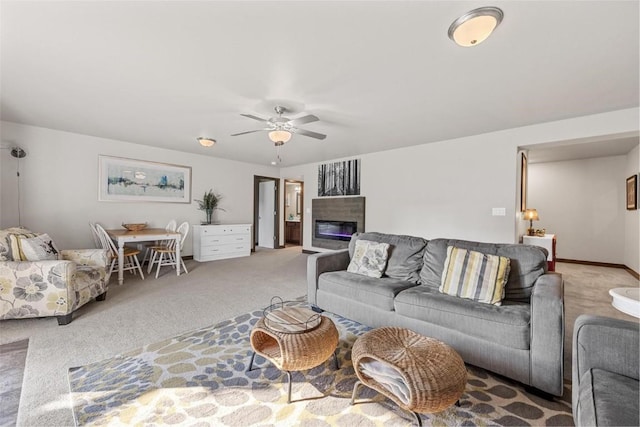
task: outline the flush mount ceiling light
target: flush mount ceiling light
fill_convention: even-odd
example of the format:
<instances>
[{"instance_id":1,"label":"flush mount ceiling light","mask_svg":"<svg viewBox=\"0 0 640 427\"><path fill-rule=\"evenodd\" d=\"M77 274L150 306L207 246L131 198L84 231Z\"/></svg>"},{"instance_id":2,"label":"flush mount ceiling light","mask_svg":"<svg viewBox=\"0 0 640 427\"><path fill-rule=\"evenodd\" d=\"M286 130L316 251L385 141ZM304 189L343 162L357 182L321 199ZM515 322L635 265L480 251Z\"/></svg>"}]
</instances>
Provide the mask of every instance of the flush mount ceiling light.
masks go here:
<instances>
[{"instance_id":1,"label":"flush mount ceiling light","mask_svg":"<svg viewBox=\"0 0 640 427\"><path fill-rule=\"evenodd\" d=\"M198 140L198 142L204 147L209 147L213 146L216 142L216 140L210 138L200 137L196 139Z\"/></svg>"},{"instance_id":2,"label":"flush mount ceiling light","mask_svg":"<svg viewBox=\"0 0 640 427\"><path fill-rule=\"evenodd\" d=\"M482 7L466 13L454 21L449 28L448 35L454 42L461 46L466 47L474 46L482 42L489 37L494 30L501 22L503 18L503 13L501 9L494 7Z\"/></svg>"},{"instance_id":3,"label":"flush mount ceiling light","mask_svg":"<svg viewBox=\"0 0 640 427\"><path fill-rule=\"evenodd\" d=\"M272 142L277 143L285 143L287 142L291 139L292 133L286 130L275 130L268 133L269 137Z\"/></svg>"}]
</instances>

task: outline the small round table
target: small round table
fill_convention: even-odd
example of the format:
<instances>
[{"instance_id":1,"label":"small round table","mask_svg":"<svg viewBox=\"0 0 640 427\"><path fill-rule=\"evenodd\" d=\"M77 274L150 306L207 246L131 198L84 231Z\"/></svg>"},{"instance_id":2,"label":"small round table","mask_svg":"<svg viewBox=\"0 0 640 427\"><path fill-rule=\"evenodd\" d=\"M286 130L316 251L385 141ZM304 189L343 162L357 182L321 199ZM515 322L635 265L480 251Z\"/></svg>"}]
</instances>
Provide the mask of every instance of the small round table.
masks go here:
<instances>
[{"instance_id":1,"label":"small round table","mask_svg":"<svg viewBox=\"0 0 640 427\"><path fill-rule=\"evenodd\" d=\"M311 369L323 363L333 355L334 359L335 369L338 369L338 361L335 353L339 338L339 334L332 320L318 314L307 308L283 306L284 307L269 312L265 311L266 315L258 320L251 333L250 340L253 351L248 370L252 370L256 353L273 363L277 368L286 372L288 380L288 403L291 403L291 371L297 371Z\"/></svg>"},{"instance_id":2,"label":"small round table","mask_svg":"<svg viewBox=\"0 0 640 427\"><path fill-rule=\"evenodd\" d=\"M609 293L612 297L612 305L620 311L640 319L640 288L630 287L623 287L619 288L610 289Z\"/></svg>"},{"instance_id":3,"label":"small round table","mask_svg":"<svg viewBox=\"0 0 640 427\"><path fill-rule=\"evenodd\" d=\"M439 412L458 402L466 387L467 373L463 360L453 348L438 340L423 336L405 328L383 327L368 332L357 339L352 348L352 362L359 380L354 386L351 403L353 404L360 385L364 385L377 391L389 398L403 409L413 412L420 427L422 423L419 413L430 413ZM394 378L394 383L402 382L405 396L397 395L383 384L388 383L390 377ZM381 375L376 378L376 370ZM373 370L372 361L377 367Z\"/></svg>"}]
</instances>

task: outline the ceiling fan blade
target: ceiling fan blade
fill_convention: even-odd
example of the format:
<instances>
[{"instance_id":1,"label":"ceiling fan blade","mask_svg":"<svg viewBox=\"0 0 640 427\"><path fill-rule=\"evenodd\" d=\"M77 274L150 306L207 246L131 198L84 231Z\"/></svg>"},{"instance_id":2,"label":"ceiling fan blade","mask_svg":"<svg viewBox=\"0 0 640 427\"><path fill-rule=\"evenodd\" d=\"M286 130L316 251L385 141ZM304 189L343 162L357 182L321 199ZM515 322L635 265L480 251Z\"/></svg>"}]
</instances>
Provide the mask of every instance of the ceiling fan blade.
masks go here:
<instances>
[{"instance_id":1,"label":"ceiling fan blade","mask_svg":"<svg viewBox=\"0 0 640 427\"><path fill-rule=\"evenodd\" d=\"M326 138L326 135L315 132L302 129L294 128L290 130L294 133L322 140Z\"/></svg>"},{"instance_id":2,"label":"ceiling fan blade","mask_svg":"<svg viewBox=\"0 0 640 427\"><path fill-rule=\"evenodd\" d=\"M241 114L241 116L242 116L253 119L259 121L263 122L267 122L270 120L262 118L261 118L257 116L249 114Z\"/></svg>"},{"instance_id":3,"label":"ceiling fan blade","mask_svg":"<svg viewBox=\"0 0 640 427\"><path fill-rule=\"evenodd\" d=\"M251 133L264 131L268 129L257 129L259 130L255 130L247 131L233 134L230 136L237 136Z\"/></svg>"},{"instance_id":4,"label":"ceiling fan blade","mask_svg":"<svg viewBox=\"0 0 640 427\"><path fill-rule=\"evenodd\" d=\"M289 121L292 125L296 126L300 125L317 121L319 121L318 117L314 115L309 115L297 118L296 118Z\"/></svg>"}]
</instances>

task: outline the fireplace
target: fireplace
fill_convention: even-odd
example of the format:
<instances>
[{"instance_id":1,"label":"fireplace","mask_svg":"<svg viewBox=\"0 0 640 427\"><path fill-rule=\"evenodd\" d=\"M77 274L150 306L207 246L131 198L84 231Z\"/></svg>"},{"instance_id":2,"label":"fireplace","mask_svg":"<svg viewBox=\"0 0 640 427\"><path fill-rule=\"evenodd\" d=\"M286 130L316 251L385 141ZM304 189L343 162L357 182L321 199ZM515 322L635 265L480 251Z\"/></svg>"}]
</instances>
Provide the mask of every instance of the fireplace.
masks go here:
<instances>
[{"instance_id":1,"label":"fireplace","mask_svg":"<svg viewBox=\"0 0 640 427\"><path fill-rule=\"evenodd\" d=\"M311 234L313 247L337 250L347 248L349 244L352 234L365 231L365 198L360 196L358 197L327 197L317 198L312 200L312 225Z\"/></svg>"},{"instance_id":2,"label":"fireplace","mask_svg":"<svg viewBox=\"0 0 640 427\"><path fill-rule=\"evenodd\" d=\"M320 220L316 220L315 223L314 238L344 241L350 241L351 237L357 230L357 222L353 221Z\"/></svg>"}]
</instances>

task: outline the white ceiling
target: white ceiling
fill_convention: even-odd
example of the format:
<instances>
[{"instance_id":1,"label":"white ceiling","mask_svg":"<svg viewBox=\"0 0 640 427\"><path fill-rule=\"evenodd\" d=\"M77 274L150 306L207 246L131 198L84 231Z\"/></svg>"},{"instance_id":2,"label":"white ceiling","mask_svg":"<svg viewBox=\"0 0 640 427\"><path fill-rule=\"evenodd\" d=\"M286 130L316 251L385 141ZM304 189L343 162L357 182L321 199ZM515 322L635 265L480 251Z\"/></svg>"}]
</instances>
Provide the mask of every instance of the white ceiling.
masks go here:
<instances>
[{"instance_id":1,"label":"white ceiling","mask_svg":"<svg viewBox=\"0 0 640 427\"><path fill-rule=\"evenodd\" d=\"M322 120L301 127L329 135L323 142L296 134L282 149L282 166L314 162L638 106L639 102L639 1L393 1L185 2L1 1L1 114L3 120L266 165L275 159L275 148L263 132L234 137L230 134L261 127L259 122L240 116L241 112L270 117L274 104L282 104L293 109L291 117L311 112ZM504 10L504 21L487 41L473 48L461 48L446 37L450 22L470 10L487 4ZM198 135L218 139L216 146L204 149L196 142Z\"/></svg>"}]
</instances>

